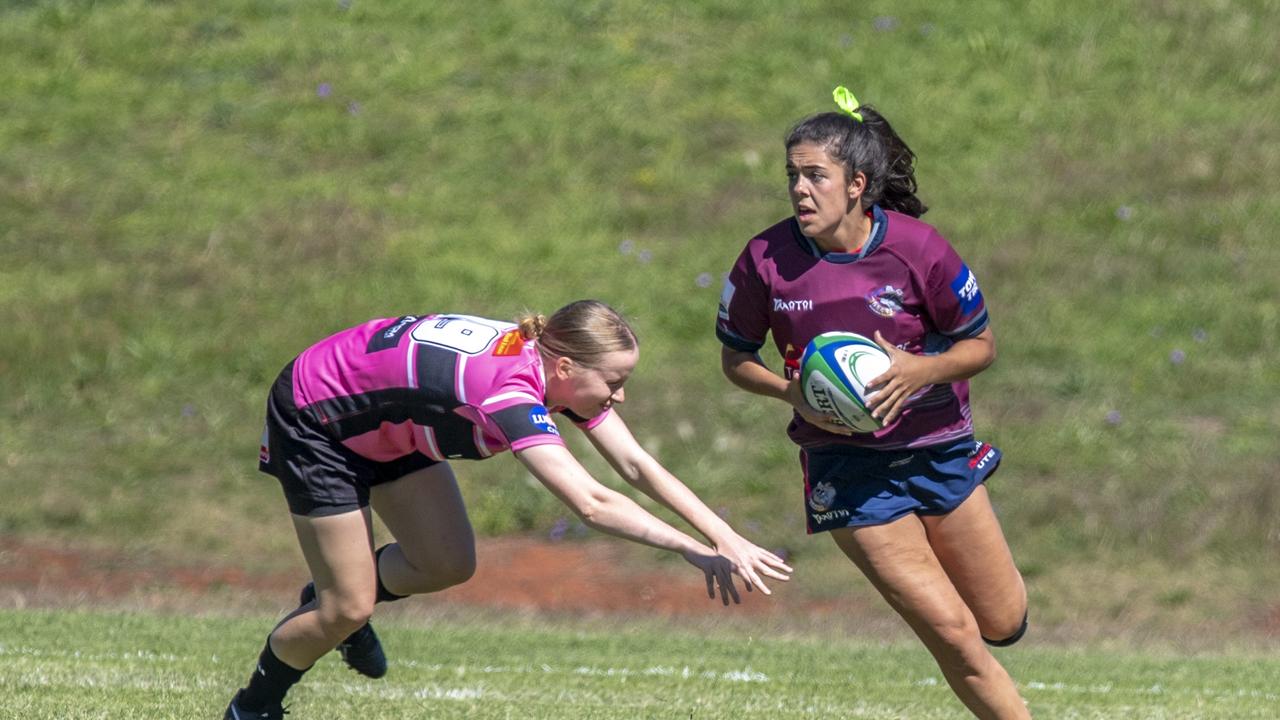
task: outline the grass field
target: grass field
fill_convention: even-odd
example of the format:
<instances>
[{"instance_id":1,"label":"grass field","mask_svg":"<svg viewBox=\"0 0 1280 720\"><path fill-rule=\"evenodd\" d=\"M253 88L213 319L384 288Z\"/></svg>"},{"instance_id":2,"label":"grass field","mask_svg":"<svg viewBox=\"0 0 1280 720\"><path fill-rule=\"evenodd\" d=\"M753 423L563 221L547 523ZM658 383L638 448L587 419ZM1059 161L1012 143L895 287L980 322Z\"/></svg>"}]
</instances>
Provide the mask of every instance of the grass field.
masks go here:
<instances>
[{"instance_id":1,"label":"grass field","mask_svg":"<svg viewBox=\"0 0 1280 720\"><path fill-rule=\"evenodd\" d=\"M976 425L1006 456L992 493L1042 623L1082 626L1122 624L1175 637L1187 626L1241 638L1280 615L1280 362L1280 123L1280 4L1273 0L1124 0L938 3L925 0L652 3L647 0L520 0L475 4L386 1L0 0L0 413L0 534L69 546L80 543L186 564L293 565L296 548L277 487L254 470L265 392L276 371L309 342L372 316L448 309L502 318L590 295L616 304L636 322L643 354L622 412L646 446L749 537L790 552L816 594L845 592L845 580L820 587L839 558L829 542L804 538L795 452L782 435L786 410L728 387L711 331L721 278L750 234L788 214L780 142L790 122L829 106L831 86L841 82L886 114L919 155L918 176L929 215L982 279L1001 359L973 382ZM508 457L458 467L473 521L483 535L544 534L568 513ZM587 455L589 470L610 479L606 464Z\"/></svg>"},{"instance_id":2,"label":"grass field","mask_svg":"<svg viewBox=\"0 0 1280 720\"><path fill-rule=\"evenodd\" d=\"M506 718L513 720L687 718L714 720L858 717L927 719L967 717L924 651L915 645L880 645L843 639L777 639L648 625L622 627L540 626L515 620L498 625L463 622L437 625L382 623L382 633L392 660L390 675L380 682L365 681L344 668L336 654L324 658L292 695L294 714L313 719ZM254 659L270 618L223 619L73 612L22 612L0 611L0 717L30 720L217 718ZM1037 718L1220 719L1273 718L1280 703L1280 659L1257 656L1174 657L1165 655L1029 648L1001 651L1000 657L1015 677Z\"/></svg>"}]
</instances>

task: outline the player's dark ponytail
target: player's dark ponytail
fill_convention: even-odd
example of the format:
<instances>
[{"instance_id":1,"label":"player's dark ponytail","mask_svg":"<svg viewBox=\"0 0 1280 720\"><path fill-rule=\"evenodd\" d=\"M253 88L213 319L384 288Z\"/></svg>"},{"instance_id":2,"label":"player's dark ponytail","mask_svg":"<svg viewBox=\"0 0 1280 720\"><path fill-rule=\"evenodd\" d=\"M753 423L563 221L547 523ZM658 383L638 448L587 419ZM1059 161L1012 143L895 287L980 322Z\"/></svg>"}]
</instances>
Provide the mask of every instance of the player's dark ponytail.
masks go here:
<instances>
[{"instance_id":1,"label":"player's dark ponytail","mask_svg":"<svg viewBox=\"0 0 1280 720\"><path fill-rule=\"evenodd\" d=\"M916 196L917 185L914 175L915 154L896 133L886 119L871 106L858 105L859 120L846 113L826 112L808 117L796 124L786 136L785 146L788 151L798 143L809 142L825 147L830 155L844 166L847 178L860 170L867 178L867 187L863 195L867 204L876 203L887 209L915 217L921 217L929 208Z\"/></svg>"}]
</instances>

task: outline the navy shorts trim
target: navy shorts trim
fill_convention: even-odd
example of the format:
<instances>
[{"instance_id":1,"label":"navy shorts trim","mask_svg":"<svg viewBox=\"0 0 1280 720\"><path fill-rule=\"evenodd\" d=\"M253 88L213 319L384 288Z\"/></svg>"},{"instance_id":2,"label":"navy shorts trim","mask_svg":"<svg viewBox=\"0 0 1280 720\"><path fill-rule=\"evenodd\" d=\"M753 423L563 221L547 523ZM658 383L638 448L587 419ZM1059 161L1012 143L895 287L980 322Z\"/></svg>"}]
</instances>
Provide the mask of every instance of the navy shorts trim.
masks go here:
<instances>
[{"instance_id":1,"label":"navy shorts trim","mask_svg":"<svg viewBox=\"0 0 1280 720\"><path fill-rule=\"evenodd\" d=\"M967 499L975 488L994 473L1003 457L999 449L967 437L954 443L902 450L878 450L848 446L833 446L801 450L800 457L805 480L805 506L807 530L811 534L841 528L886 524L909 514L940 515L951 512Z\"/></svg>"},{"instance_id":2,"label":"navy shorts trim","mask_svg":"<svg viewBox=\"0 0 1280 720\"><path fill-rule=\"evenodd\" d=\"M291 513L304 516L317 517L341 514L368 506L371 487L398 479L410 473L438 464L435 460L415 452L387 462L372 461L355 453L330 436L304 413L299 413L293 398L293 362L289 362L272 385L267 404L266 420L259 458L259 470L279 479Z\"/></svg>"}]
</instances>

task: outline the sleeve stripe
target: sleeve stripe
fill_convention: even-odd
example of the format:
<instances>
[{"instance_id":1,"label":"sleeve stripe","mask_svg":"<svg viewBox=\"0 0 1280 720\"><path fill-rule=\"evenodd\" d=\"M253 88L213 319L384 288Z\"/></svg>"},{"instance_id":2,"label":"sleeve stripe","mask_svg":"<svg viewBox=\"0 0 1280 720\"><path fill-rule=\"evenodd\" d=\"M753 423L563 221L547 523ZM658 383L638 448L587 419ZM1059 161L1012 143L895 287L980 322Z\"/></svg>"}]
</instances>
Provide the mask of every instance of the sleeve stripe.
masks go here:
<instances>
[{"instance_id":1,"label":"sleeve stripe","mask_svg":"<svg viewBox=\"0 0 1280 720\"><path fill-rule=\"evenodd\" d=\"M953 331L944 333L947 337L956 338L968 338L973 337L979 334L987 327L989 319L987 311L983 310L980 314L967 324Z\"/></svg>"},{"instance_id":2,"label":"sleeve stripe","mask_svg":"<svg viewBox=\"0 0 1280 720\"><path fill-rule=\"evenodd\" d=\"M735 335L718 326L717 325L716 334L721 343L733 350L745 352L755 352L764 346L764 342L753 342Z\"/></svg>"},{"instance_id":3,"label":"sleeve stripe","mask_svg":"<svg viewBox=\"0 0 1280 720\"><path fill-rule=\"evenodd\" d=\"M505 400L512 399L521 399L526 400L535 404L539 404L542 402L531 394L517 391L513 391L493 396L485 400L482 404L482 406L488 405Z\"/></svg>"}]
</instances>

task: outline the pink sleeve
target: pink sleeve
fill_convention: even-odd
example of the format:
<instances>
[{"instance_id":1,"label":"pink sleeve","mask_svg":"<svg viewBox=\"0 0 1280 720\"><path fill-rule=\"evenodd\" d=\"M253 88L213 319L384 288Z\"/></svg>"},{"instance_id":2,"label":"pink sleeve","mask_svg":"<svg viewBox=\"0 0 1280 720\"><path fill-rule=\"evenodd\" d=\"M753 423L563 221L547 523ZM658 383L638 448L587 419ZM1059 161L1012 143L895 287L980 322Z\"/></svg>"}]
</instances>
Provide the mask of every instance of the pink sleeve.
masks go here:
<instances>
[{"instance_id":1,"label":"pink sleeve","mask_svg":"<svg viewBox=\"0 0 1280 720\"><path fill-rule=\"evenodd\" d=\"M537 366L530 363L511 376L478 405L478 409L485 419L487 425L498 431L513 452L544 444L564 444L559 429L542 400L543 391Z\"/></svg>"}]
</instances>

